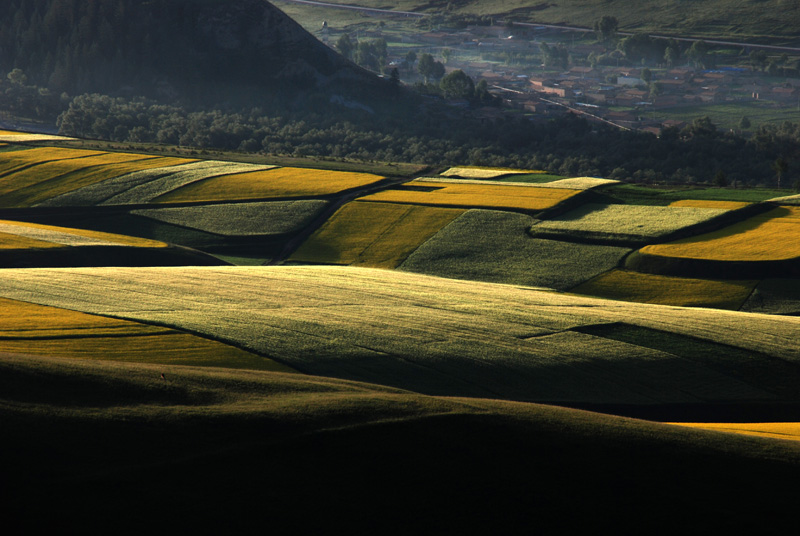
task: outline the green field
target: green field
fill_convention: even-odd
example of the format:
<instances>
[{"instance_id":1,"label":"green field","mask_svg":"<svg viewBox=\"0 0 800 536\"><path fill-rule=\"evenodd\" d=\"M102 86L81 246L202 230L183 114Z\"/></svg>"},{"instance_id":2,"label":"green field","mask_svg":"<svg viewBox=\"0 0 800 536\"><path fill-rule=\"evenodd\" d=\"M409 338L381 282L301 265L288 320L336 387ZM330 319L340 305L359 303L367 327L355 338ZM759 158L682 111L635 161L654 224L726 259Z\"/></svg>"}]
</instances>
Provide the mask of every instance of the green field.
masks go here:
<instances>
[{"instance_id":1,"label":"green field","mask_svg":"<svg viewBox=\"0 0 800 536\"><path fill-rule=\"evenodd\" d=\"M771 41L783 43L796 43L800 17L796 3L784 0L766 0L759 2L731 2L727 0L709 0L701 3L695 2L688 5L675 0L660 0L644 3L632 3L625 0L567 0L557 3L540 3L529 0L496 0L462 3L455 3L444 0L425 2L418 0L401 0L390 5L376 0L360 0L353 2L333 0L332 3L408 11L418 11L431 15L444 12L502 17L513 16L515 20L592 28L595 21L608 14L619 19L620 31L653 33L708 38L722 38L735 41ZM294 14L308 25L316 7L304 14L296 7Z\"/></svg>"},{"instance_id":2,"label":"green field","mask_svg":"<svg viewBox=\"0 0 800 536\"><path fill-rule=\"evenodd\" d=\"M577 244L531 238L527 231L537 220L527 215L496 211L470 210L440 231L416 250L399 268L407 271L452 278L545 287L563 290L574 286L618 265L630 249L619 247Z\"/></svg>"},{"instance_id":3,"label":"green field","mask_svg":"<svg viewBox=\"0 0 800 536\"><path fill-rule=\"evenodd\" d=\"M757 188L738 189L734 188L668 187L654 187L629 184L612 185L604 189L603 193L610 202L637 205L669 205L676 201L689 199L746 202L754 203L768 200L777 197L795 194L793 190L786 189L782 190Z\"/></svg>"},{"instance_id":4,"label":"green field","mask_svg":"<svg viewBox=\"0 0 800 536\"><path fill-rule=\"evenodd\" d=\"M747 117L755 127L764 124L772 124L779 125L786 121L800 122L800 110L796 108L782 107L777 107L770 103L759 101L749 101L740 103L709 104L709 105L660 109L653 113L661 120L677 120L689 122L708 116L717 127L726 131L730 129L740 130L739 123L743 117Z\"/></svg>"}]
</instances>

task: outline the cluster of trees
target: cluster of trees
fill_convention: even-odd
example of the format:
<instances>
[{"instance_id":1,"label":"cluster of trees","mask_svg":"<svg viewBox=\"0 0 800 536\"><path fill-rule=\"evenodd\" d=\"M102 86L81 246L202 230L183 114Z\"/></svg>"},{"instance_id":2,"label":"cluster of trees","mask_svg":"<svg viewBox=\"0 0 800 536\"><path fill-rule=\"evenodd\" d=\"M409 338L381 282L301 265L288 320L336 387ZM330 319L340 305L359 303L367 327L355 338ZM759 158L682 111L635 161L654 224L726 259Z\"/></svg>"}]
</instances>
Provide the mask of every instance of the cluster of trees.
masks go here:
<instances>
[{"instance_id":1,"label":"cluster of trees","mask_svg":"<svg viewBox=\"0 0 800 536\"><path fill-rule=\"evenodd\" d=\"M125 99L96 95L85 95L74 99L59 121L62 134L126 141L164 143L201 148L219 148L263 153L423 163L434 165L489 165L541 169L560 174L599 176L645 182L695 183L712 181L721 171L727 180L738 185L776 185L778 159L786 164L779 169L784 185L793 183L798 171L796 162L800 161L800 124L760 127L750 139L718 131L707 118L695 121L683 130L667 129L659 139L654 135L597 126L572 115L540 122L511 117L493 122L482 122L447 107L428 106L422 114L410 109L405 115L383 117L356 110L338 115L312 110L284 115L268 115L259 109L243 111L190 111L176 105L166 105L144 99Z\"/></svg>"},{"instance_id":2,"label":"cluster of trees","mask_svg":"<svg viewBox=\"0 0 800 536\"><path fill-rule=\"evenodd\" d=\"M370 70L383 73L386 70L388 53L386 40L382 38L367 40L363 40L353 41L348 34L344 34L337 40L336 47L343 56L353 61L359 65Z\"/></svg>"}]
</instances>

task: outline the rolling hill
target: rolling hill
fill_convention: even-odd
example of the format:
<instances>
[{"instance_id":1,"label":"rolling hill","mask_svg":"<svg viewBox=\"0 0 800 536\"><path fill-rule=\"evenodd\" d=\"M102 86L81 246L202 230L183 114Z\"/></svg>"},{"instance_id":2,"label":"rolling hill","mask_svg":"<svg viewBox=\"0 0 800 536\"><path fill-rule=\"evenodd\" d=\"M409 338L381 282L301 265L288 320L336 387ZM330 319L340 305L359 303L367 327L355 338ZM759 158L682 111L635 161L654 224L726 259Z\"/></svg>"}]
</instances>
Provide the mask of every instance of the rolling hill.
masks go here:
<instances>
[{"instance_id":1,"label":"rolling hill","mask_svg":"<svg viewBox=\"0 0 800 536\"><path fill-rule=\"evenodd\" d=\"M406 534L413 532L530 534L584 533L607 529L616 534L718 533L739 530L785 534L795 529L796 480L800 475L800 443L702 431L563 408L491 400L430 397L374 385L291 374L155 365L106 363L0 354L0 418L4 424L0 495L7 525L65 532L136 534L183 531L251 533L267 529L280 533L312 533L340 526L350 533Z\"/></svg>"}]
</instances>

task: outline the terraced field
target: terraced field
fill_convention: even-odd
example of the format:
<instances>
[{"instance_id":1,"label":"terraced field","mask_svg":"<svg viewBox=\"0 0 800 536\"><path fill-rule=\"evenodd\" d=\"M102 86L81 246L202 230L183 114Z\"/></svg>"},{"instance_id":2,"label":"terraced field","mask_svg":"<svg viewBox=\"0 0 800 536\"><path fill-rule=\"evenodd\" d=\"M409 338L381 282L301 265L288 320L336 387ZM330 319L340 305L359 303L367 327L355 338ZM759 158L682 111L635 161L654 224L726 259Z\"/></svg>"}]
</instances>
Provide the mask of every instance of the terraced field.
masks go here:
<instances>
[{"instance_id":1,"label":"terraced field","mask_svg":"<svg viewBox=\"0 0 800 536\"><path fill-rule=\"evenodd\" d=\"M426 393L555 402L565 404L653 404L785 402L800 400L800 344L796 336L800 319L720 311L606 301L509 286L443 279L392 271L345 267L185 268L140 268L5 270L0 286L1 297L168 326L227 342L311 374L378 383ZM650 334L633 343L595 329L612 323ZM673 337L667 346L650 346L660 332ZM681 356L671 352L682 345L693 349ZM725 358L718 348L729 348Z\"/></svg>"}]
</instances>

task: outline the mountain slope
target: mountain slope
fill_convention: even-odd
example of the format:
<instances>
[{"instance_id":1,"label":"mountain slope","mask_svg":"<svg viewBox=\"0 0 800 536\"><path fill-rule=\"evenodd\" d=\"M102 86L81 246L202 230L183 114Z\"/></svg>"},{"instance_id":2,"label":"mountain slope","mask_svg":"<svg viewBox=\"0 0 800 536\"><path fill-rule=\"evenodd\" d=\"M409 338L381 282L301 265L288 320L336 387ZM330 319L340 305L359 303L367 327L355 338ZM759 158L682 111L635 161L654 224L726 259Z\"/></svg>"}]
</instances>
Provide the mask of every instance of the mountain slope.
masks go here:
<instances>
[{"instance_id":1,"label":"mountain slope","mask_svg":"<svg viewBox=\"0 0 800 536\"><path fill-rule=\"evenodd\" d=\"M100 2L87 2L80 0L7 0L0 8L0 71L22 70L31 83L72 94L91 92L155 96L165 98L196 98L221 97L232 88L241 93L246 88L253 92L279 88L294 90L329 85L352 86L380 84L379 79L347 61L317 40L281 11L264 0L111 0Z\"/></svg>"}]
</instances>

